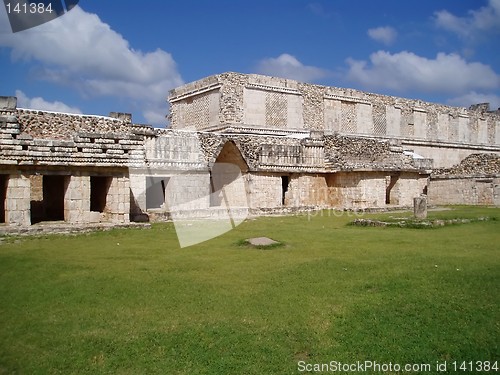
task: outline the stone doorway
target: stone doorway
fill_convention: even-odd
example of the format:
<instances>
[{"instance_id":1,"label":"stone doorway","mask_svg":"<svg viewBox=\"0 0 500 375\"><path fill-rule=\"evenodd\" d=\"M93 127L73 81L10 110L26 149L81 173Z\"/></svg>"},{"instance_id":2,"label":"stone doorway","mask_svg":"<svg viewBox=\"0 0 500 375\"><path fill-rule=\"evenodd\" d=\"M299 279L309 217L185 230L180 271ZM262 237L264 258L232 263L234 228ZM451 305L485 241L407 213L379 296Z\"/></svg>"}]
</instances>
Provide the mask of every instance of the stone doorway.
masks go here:
<instances>
[{"instance_id":1,"label":"stone doorway","mask_svg":"<svg viewBox=\"0 0 500 375\"><path fill-rule=\"evenodd\" d=\"M235 143L230 141L225 143L213 165L210 172L210 207L217 207L223 205L230 207L248 207L247 189L245 177L248 171L248 165L242 155Z\"/></svg>"},{"instance_id":2,"label":"stone doorway","mask_svg":"<svg viewBox=\"0 0 500 375\"><path fill-rule=\"evenodd\" d=\"M104 176L90 176L90 211L103 213L106 209L107 205L107 199L110 187L112 181L112 177Z\"/></svg>"},{"instance_id":3,"label":"stone doorway","mask_svg":"<svg viewBox=\"0 0 500 375\"><path fill-rule=\"evenodd\" d=\"M388 204L395 205L399 204L399 198L393 193L393 189L399 179L399 175L389 175L391 176L386 176L386 194L385 203Z\"/></svg>"},{"instance_id":4,"label":"stone doorway","mask_svg":"<svg viewBox=\"0 0 500 375\"><path fill-rule=\"evenodd\" d=\"M281 188L282 195L281 193L282 206L285 206L285 202L286 194L287 193L289 189L289 185L290 179L288 175L283 175L285 176L281 176L281 180L282 190Z\"/></svg>"},{"instance_id":5,"label":"stone doorway","mask_svg":"<svg viewBox=\"0 0 500 375\"><path fill-rule=\"evenodd\" d=\"M31 199L30 203L31 219L31 223L33 224L44 221L64 221L64 201L65 193L69 180L69 176L53 175L35 175L31 177Z\"/></svg>"},{"instance_id":6,"label":"stone doorway","mask_svg":"<svg viewBox=\"0 0 500 375\"><path fill-rule=\"evenodd\" d=\"M165 201L165 195L166 187L169 181L170 177L147 177L146 186L146 209L151 209L160 208L164 205Z\"/></svg>"}]
</instances>

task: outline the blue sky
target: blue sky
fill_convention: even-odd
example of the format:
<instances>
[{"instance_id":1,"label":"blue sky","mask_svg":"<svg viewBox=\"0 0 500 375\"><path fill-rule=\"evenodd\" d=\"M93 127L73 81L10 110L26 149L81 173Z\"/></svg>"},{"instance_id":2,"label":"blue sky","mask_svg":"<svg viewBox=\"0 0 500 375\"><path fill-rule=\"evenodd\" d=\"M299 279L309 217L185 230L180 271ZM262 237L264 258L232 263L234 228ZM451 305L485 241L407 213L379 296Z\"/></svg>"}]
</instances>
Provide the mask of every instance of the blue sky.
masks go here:
<instances>
[{"instance_id":1,"label":"blue sky","mask_svg":"<svg viewBox=\"0 0 500 375\"><path fill-rule=\"evenodd\" d=\"M171 88L209 75L230 71L274 75L318 84L345 87L460 106L489 101L494 109L500 106L500 0L355 1L349 0L263 0L241 1L232 0L134 1L100 1L80 0L79 6L57 19L31 29L16 33L11 32L4 7L0 7L0 95L18 95L18 106L57 111L106 115L111 111L132 113L134 122L165 126L168 109L166 98Z\"/></svg>"}]
</instances>

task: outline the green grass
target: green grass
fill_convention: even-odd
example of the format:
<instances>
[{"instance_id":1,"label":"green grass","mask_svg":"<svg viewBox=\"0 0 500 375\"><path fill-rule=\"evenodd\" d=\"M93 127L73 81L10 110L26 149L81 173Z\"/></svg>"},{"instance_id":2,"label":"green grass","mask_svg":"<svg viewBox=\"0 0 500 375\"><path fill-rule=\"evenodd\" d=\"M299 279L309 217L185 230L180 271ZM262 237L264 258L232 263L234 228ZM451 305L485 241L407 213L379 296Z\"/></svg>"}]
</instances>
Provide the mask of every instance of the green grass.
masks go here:
<instances>
[{"instance_id":1,"label":"green grass","mask_svg":"<svg viewBox=\"0 0 500 375\"><path fill-rule=\"evenodd\" d=\"M179 248L172 224L156 224L150 229L124 229L71 236L51 236L32 238L7 238L0 246L0 373L41 374L298 374L298 360L310 363L372 361L383 363L428 363L435 366L436 361L500 360L500 209L490 208L458 207L452 210L431 212L430 217L442 219L487 216L498 220L443 227L429 231L406 228L376 228L347 226L356 217L353 213L307 216L263 218L247 221L232 231L212 240L184 249ZM240 245L243 239L265 235L285 244L265 251ZM369 218L400 217L406 213L365 214Z\"/></svg>"}]
</instances>

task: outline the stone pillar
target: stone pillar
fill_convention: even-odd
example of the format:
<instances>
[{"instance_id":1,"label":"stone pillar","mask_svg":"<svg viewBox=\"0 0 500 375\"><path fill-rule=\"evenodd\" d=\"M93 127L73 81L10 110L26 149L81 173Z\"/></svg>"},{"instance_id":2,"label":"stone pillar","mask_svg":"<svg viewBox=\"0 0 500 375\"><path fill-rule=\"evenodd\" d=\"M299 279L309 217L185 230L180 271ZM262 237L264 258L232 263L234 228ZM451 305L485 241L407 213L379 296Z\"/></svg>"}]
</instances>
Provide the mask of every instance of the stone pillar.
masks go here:
<instances>
[{"instance_id":1,"label":"stone pillar","mask_svg":"<svg viewBox=\"0 0 500 375\"><path fill-rule=\"evenodd\" d=\"M138 170L129 173L130 187L131 192L130 195L130 201L131 205L130 210L130 214L135 215L139 215L143 214L146 210L146 202L147 178L146 176L148 172L147 170Z\"/></svg>"},{"instance_id":2,"label":"stone pillar","mask_svg":"<svg viewBox=\"0 0 500 375\"><path fill-rule=\"evenodd\" d=\"M130 219L130 181L128 177L113 177L109 189L106 201L106 212L111 222L125 223L129 223Z\"/></svg>"},{"instance_id":3,"label":"stone pillar","mask_svg":"<svg viewBox=\"0 0 500 375\"><path fill-rule=\"evenodd\" d=\"M422 196L420 197L415 197L414 200L414 215L416 219L423 219L427 218L427 198L426 196Z\"/></svg>"},{"instance_id":4,"label":"stone pillar","mask_svg":"<svg viewBox=\"0 0 500 375\"><path fill-rule=\"evenodd\" d=\"M30 178L24 175L10 175L7 182L5 206L5 222L10 225L16 225L27 226L31 225L30 208Z\"/></svg>"},{"instance_id":5,"label":"stone pillar","mask_svg":"<svg viewBox=\"0 0 500 375\"><path fill-rule=\"evenodd\" d=\"M70 176L69 179L64 199L64 220L71 223L84 223L89 221L90 205L90 176Z\"/></svg>"}]
</instances>

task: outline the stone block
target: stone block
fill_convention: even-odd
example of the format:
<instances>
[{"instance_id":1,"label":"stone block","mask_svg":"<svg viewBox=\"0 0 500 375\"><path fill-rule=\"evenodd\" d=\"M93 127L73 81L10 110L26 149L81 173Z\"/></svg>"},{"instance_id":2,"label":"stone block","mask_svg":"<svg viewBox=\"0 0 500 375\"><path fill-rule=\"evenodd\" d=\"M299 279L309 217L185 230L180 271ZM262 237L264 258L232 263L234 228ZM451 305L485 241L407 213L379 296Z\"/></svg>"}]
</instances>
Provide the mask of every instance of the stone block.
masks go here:
<instances>
[{"instance_id":1,"label":"stone block","mask_svg":"<svg viewBox=\"0 0 500 375\"><path fill-rule=\"evenodd\" d=\"M427 218L427 197L422 196L420 197L415 197L414 200L414 214L415 218L419 219L423 219Z\"/></svg>"},{"instance_id":2,"label":"stone block","mask_svg":"<svg viewBox=\"0 0 500 375\"><path fill-rule=\"evenodd\" d=\"M0 110L16 110L17 104L17 98L14 96L0 96Z\"/></svg>"},{"instance_id":3,"label":"stone block","mask_svg":"<svg viewBox=\"0 0 500 375\"><path fill-rule=\"evenodd\" d=\"M91 223L99 223L101 220L101 213L99 212L94 211L90 211L89 213L88 211L88 222Z\"/></svg>"}]
</instances>

